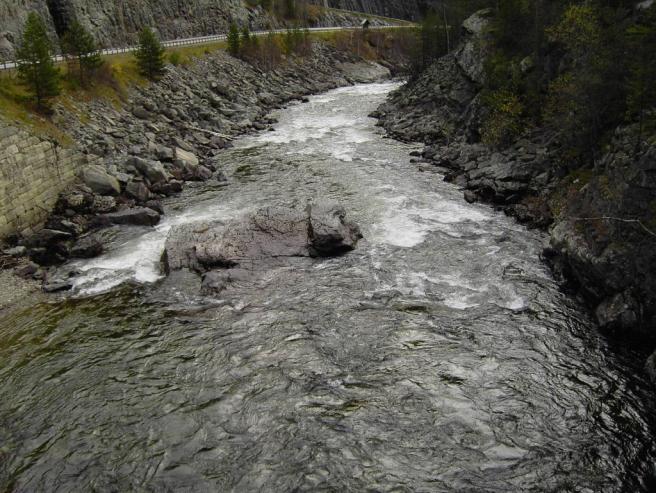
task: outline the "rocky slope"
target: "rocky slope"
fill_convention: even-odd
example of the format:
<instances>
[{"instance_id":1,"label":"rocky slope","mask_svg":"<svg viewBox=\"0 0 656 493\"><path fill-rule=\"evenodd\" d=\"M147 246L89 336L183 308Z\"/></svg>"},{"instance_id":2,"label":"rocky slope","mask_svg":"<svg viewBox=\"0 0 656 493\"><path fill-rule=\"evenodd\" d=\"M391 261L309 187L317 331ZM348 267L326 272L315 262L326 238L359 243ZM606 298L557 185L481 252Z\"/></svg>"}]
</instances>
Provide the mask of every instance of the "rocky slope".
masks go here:
<instances>
[{"instance_id":1,"label":"rocky slope","mask_svg":"<svg viewBox=\"0 0 656 493\"><path fill-rule=\"evenodd\" d=\"M55 108L54 122L73 139L79 149L94 157L98 164L90 165L81 172L79 182L63 194L45 228L32 236L21 240L19 245L8 252L16 257L26 256L42 266L58 265L69 257L86 258L101 254L105 227L128 224L150 226L158 223L163 210L158 199L180 192L187 181L215 181L217 185L225 181L221 168L221 149L231 146L230 141L236 135L267 128L273 121L266 114L292 100L302 100L307 95L358 82L374 81L391 76L389 69L321 43L315 43L312 55L304 58L291 57L274 71L264 72L250 64L232 57L221 51L207 56L188 67L171 67L161 82L134 88L120 109L111 100L69 101ZM46 278L45 289L49 291L65 290L71 285L64 279L47 279L47 273L31 263L18 269L24 277Z\"/></svg>"},{"instance_id":2,"label":"rocky slope","mask_svg":"<svg viewBox=\"0 0 656 493\"><path fill-rule=\"evenodd\" d=\"M656 334L656 220L656 141L645 142L636 152L636 129L630 125L618 128L612 142L592 169L567 169L556 159L557 139L543 128L529 130L503 151L493 150L480 142L480 132L484 111L480 94L483 73L485 24L490 12L480 12L465 22L465 28L469 35L457 50L441 59L420 76L398 91L375 114L390 134L399 139L427 143L422 157L444 170L446 179L462 186L465 200L490 202L529 225L550 229L552 246L545 251L545 259L589 302L601 327L620 335L653 341Z\"/></svg>"}]
</instances>

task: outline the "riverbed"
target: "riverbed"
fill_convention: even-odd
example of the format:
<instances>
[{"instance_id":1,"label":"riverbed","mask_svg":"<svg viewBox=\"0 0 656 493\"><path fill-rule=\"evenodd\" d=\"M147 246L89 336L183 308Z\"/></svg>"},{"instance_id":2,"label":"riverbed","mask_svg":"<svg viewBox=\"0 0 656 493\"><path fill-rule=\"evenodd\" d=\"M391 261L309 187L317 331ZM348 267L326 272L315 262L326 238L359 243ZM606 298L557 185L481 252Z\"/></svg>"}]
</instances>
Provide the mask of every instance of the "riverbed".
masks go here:
<instances>
[{"instance_id":1,"label":"riverbed","mask_svg":"<svg viewBox=\"0 0 656 493\"><path fill-rule=\"evenodd\" d=\"M167 215L157 228L121 230L105 256L68 266L79 271L71 296L14 312L0 320L0 490L17 491L578 491L647 491L654 486L654 403L640 374L640 358L608 346L582 308L562 292L538 257L547 239L486 206L462 201L462 191L443 181L439 171L415 165L408 154L418 147L388 139L368 116L398 84L389 82L336 89L280 111L274 131L240 138L221 158L229 184L199 184L166 203ZM166 279L159 264L167 233L174 225L209 220L229 220L268 204L299 208L319 197L338 200L365 236L355 251L334 259L300 259L233 286L219 297L208 298Z\"/></svg>"}]
</instances>

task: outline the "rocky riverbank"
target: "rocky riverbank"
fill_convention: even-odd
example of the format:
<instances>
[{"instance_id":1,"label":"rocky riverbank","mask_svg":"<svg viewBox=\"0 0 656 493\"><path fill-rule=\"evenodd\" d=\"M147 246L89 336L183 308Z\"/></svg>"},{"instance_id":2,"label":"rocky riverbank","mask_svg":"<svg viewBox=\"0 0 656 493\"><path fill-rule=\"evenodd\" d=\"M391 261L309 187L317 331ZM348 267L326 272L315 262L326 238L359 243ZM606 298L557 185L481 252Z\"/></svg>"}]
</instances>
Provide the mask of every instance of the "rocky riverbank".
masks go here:
<instances>
[{"instance_id":1,"label":"rocky riverbank","mask_svg":"<svg viewBox=\"0 0 656 493\"><path fill-rule=\"evenodd\" d=\"M654 343L656 315L656 221L656 144L653 140L644 142L636 149L637 126L629 125L617 128L613 138L592 168L576 168L558 158L559 143L557 136L542 128L528 129L504 150L493 149L481 142L481 130L486 110L481 100L484 73L486 25L491 11L477 13L465 22L466 38L455 51L442 58L417 78L396 92L374 114L391 136L406 141L420 141L426 144L421 158L443 169L445 179L462 187L465 201L487 201L531 227L547 228L551 235L551 247L545 250L544 257L563 280L589 304L602 328L621 337Z\"/></svg>"},{"instance_id":2,"label":"rocky riverbank","mask_svg":"<svg viewBox=\"0 0 656 493\"><path fill-rule=\"evenodd\" d=\"M71 284L65 279L49 277L47 269L71 258L91 258L102 253L106 228L117 225L153 226L158 223L163 212L161 199L179 193L189 181L214 181L217 187L227 183L221 164L221 151L231 146L233 137L246 133L265 130L276 121L268 116L270 111L293 101L304 101L307 95L360 82L369 82L390 77L390 69L322 43L315 43L312 55L305 57L290 57L275 70L267 72L221 52L209 55L187 67L170 67L165 77L157 83L133 88L125 104L118 108L110 100L70 101L56 109L53 119L63 131L72 137L78 148L93 157L92 164L81 171L79 181L62 193L53 213L43 229L26 238L16 238L12 247L4 250L6 258L29 258L30 262L21 266L18 273L25 278L43 280L45 291L67 290Z\"/></svg>"}]
</instances>

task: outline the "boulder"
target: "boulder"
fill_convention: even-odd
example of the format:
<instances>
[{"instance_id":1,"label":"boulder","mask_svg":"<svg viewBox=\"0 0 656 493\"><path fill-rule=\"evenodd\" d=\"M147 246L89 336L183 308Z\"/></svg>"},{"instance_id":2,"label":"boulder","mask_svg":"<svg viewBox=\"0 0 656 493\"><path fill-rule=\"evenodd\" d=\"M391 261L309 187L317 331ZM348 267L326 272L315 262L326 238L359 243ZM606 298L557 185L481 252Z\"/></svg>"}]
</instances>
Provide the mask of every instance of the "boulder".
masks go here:
<instances>
[{"instance_id":1,"label":"boulder","mask_svg":"<svg viewBox=\"0 0 656 493\"><path fill-rule=\"evenodd\" d=\"M142 106L136 106L132 111L133 115L140 119L146 120L150 118L152 116L150 112Z\"/></svg>"},{"instance_id":2,"label":"boulder","mask_svg":"<svg viewBox=\"0 0 656 493\"><path fill-rule=\"evenodd\" d=\"M117 179L111 175L103 168L97 165L90 165L82 171L81 176L83 182L94 192L100 195L118 195L121 191L120 185Z\"/></svg>"},{"instance_id":3,"label":"boulder","mask_svg":"<svg viewBox=\"0 0 656 493\"><path fill-rule=\"evenodd\" d=\"M326 257L338 255L353 250L362 235L358 226L346 220L346 213L342 206L333 201L322 201L308 206L309 212L309 226L310 252L311 256Z\"/></svg>"},{"instance_id":4,"label":"boulder","mask_svg":"<svg viewBox=\"0 0 656 493\"><path fill-rule=\"evenodd\" d=\"M116 209L117 205L116 201L114 197L108 196L94 196L92 205L91 206L91 212L98 214L107 213L112 211Z\"/></svg>"},{"instance_id":5,"label":"boulder","mask_svg":"<svg viewBox=\"0 0 656 493\"><path fill-rule=\"evenodd\" d=\"M172 228L167 239L163 261L166 272L186 268L202 272L217 268L230 268L238 265L273 264L292 257L324 257L340 255L355 248L357 242L362 236L358 227L347 220L345 210L333 201L321 201L303 210L275 207L263 208L241 218L225 223L220 222L188 224Z\"/></svg>"},{"instance_id":6,"label":"boulder","mask_svg":"<svg viewBox=\"0 0 656 493\"><path fill-rule=\"evenodd\" d=\"M213 172L208 168L204 166L199 166L196 171L196 178L199 180L204 181L208 180L213 177Z\"/></svg>"},{"instance_id":7,"label":"boulder","mask_svg":"<svg viewBox=\"0 0 656 493\"><path fill-rule=\"evenodd\" d=\"M605 300L599 305L595 311L596 318L601 328L606 329L623 331L630 330L636 326L641 318L641 312L639 304L627 291L623 293L619 293L612 297Z\"/></svg>"},{"instance_id":8,"label":"boulder","mask_svg":"<svg viewBox=\"0 0 656 493\"><path fill-rule=\"evenodd\" d=\"M134 181L130 181L126 186L126 195L134 199L138 202L142 203L147 201L150 197L151 193L147 186L142 182Z\"/></svg>"},{"instance_id":9,"label":"boulder","mask_svg":"<svg viewBox=\"0 0 656 493\"><path fill-rule=\"evenodd\" d=\"M167 162L173 161L174 157L174 150L169 147L165 147L167 146L159 145L161 146L157 146L156 152L157 156L160 161L169 161Z\"/></svg>"},{"instance_id":10,"label":"boulder","mask_svg":"<svg viewBox=\"0 0 656 493\"><path fill-rule=\"evenodd\" d=\"M29 247L34 247L38 248L45 247L49 247L53 244L74 239L73 235L68 232L59 230L47 229L44 228L31 236L25 240L25 245Z\"/></svg>"},{"instance_id":11,"label":"boulder","mask_svg":"<svg viewBox=\"0 0 656 493\"><path fill-rule=\"evenodd\" d=\"M132 156L128 160L127 164L134 167L136 169L153 184L158 183L166 183L169 179L169 175L160 161L153 161L144 159L136 156Z\"/></svg>"},{"instance_id":12,"label":"boulder","mask_svg":"<svg viewBox=\"0 0 656 493\"><path fill-rule=\"evenodd\" d=\"M110 224L127 225L154 226L160 222L160 214L150 208L142 207L135 207L137 208L128 209L121 211L104 215L103 218L107 220Z\"/></svg>"},{"instance_id":13,"label":"boulder","mask_svg":"<svg viewBox=\"0 0 656 493\"><path fill-rule=\"evenodd\" d=\"M24 246L16 246L18 247L11 248L4 251L2 252L6 255L8 255L14 257L22 257L26 255L27 253L27 248Z\"/></svg>"},{"instance_id":14,"label":"boulder","mask_svg":"<svg viewBox=\"0 0 656 493\"><path fill-rule=\"evenodd\" d=\"M466 202L471 204L477 202L478 200L478 196L474 191L470 190L465 190L464 193L464 198Z\"/></svg>"},{"instance_id":15,"label":"boulder","mask_svg":"<svg viewBox=\"0 0 656 493\"><path fill-rule=\"evenodd\" d=\"M199 166L199 160L197 156L191 152L182 149L178 147L174 151L174 159L186 164L189 164L193 166Z\"/></svg>"},{"instance_id":16,"label":"boulder","mask_svg":"<svg viewBox=\"0 0 656 493\"><path fill-rule=\"evenodd\" d=\"M103 243L94 237L83 237L71 248L70 254L72 258L87 259L99 256L103 251Z\"/></svg>"}]
</instances>

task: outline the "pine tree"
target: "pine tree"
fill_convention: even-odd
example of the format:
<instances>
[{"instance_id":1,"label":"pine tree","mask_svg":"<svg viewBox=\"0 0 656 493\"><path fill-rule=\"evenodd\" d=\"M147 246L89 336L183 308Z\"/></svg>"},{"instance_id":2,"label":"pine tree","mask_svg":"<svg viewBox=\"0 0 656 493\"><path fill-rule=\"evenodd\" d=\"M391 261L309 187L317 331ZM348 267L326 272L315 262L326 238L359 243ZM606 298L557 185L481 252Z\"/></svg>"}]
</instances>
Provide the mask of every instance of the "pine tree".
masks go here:
<instances>
[{"instance_id":1,"label":"pine tree","mask_svg":"<svg viewBox=\"0 0 656 493\"><path fill-rule=\"evenodd\" d=\"M139 36L139 47L135 54L141 74L151 80L155 80L160 77L165 73L165 50L154 32L146 26L141 32Z\"/></svg>"},{"instance_id":2,"label":"pine tree","mask_svg":"<svg viewBox=\"0 0 656 493\"><path fill-rule=\"evenodd\" d=\"M627 117L638 120L638 133L635 148L636 153L641 151L643 134L645 129L645 118L647 111L653 110L656 105L656 64L651 60L656 52L656 5L647 12L642 20L627 31L630 50L629 75L627 82Z\"/></svg>"},{"instance_id":3,"label":"pine tree","mask_svg":"<svg viewBox=\"0 0 656 493\"><path fill-rule=\"evenodd\" d=\"M49 99L58 95L60 91L59 80L59 70L55 67L52 57L52 45L48 37L46 26L39 15L32 11L27 19L21 43L16 52L18 64L19 77L23 84L27 86L36 100L37 106L40 110L47 109Z\"/></svg>"},{"instance_id":4,"label":"pine tree","mask_svg":"<svg viewBox=\"0 0 656 493\"><path fill-rule=\"evenodd\" d=\"M233 56L238 56L240 49L240 34L238 26L234 22L230 26L229 32L227 38L228 52Z\"/></svg>"},{"instance_id":5,"label":"pine tree","mask_svg":"<svg viewBox=\"0 0 656 493\"><path fill-rule=\"evenodd\" d=\"M102 60L93 37L78 21L74 21L71 25L62 40L62 45L64 53L75 60L77 64L77 69L79 81L82 86L86 86L92 73L102 65Z\"/></svg>"},{"instance_id":6,"label":"pine tree","mask_svg":"<svg viewBox=\"0 0 656 493\"><path fill-rule=\"evenodd\" d=\"M241 41L242 47L247 47L250 45L252 36L248 27L249 26L245 26L242 30L241 37Z\"/></svg>"}]
</instances>

